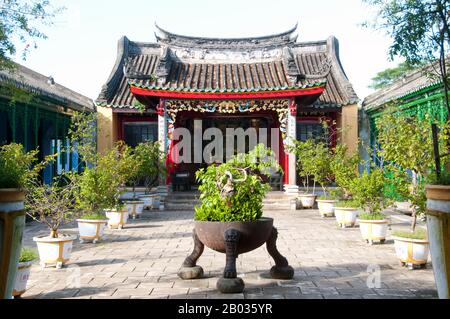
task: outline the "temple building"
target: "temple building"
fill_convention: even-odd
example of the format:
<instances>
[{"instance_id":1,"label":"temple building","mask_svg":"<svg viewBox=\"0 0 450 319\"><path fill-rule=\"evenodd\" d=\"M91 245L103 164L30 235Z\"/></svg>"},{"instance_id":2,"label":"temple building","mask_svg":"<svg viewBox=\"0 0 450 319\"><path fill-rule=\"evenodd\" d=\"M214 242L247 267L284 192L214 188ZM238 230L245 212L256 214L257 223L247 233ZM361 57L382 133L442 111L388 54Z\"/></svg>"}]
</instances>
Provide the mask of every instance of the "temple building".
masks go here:
<instances>
[{"instance_id":1,"label":"temple building","mask_svg":"<svg viewBox=\"0 0 450 319\"><path fill-rule=\"evenodd\" d=\"M228 39L184 36L168 32L156 26L156 43L134 42L125 37L119 39L117 59L112 71L96 102L98 114L99 133L98 142L99 152L107 149L120 139L132 146L144 141L159 141L164 152L171 158L176 145L173 133L176 128L186 128L196 137L194 120L202 120L202 130L217 128L224 132L225 137L227 128L254 128L279 129L279 148L277 152L284 174L284 188L287 193L296 193L300 183L297 177L295 156L287 152L284 145L292 139L304 140L325 134L322 122L327 122L331 148L338 140L348 145L350 151L357 151L358 129L358 98L340 62L338 41L334 36L323 41L297 42L297 26L284 33L261 37ZM175 165L168 160L168 184L172 173L178 171L189 172L194 184L194 172L208 163L207 159L190 163L179 163ZM345 128L340 137L335 134L338 128ZM203 147L210 142L203 141Z\"/></svg>"},{"instance_id":2,"label":"temple building","mask_svg":"<svg viewBox=\"0 0 450 319\"><path fill-rule=\"evenodd\" d=\"M59 174L64 170L78 170L78 155L73 152L63 152L64 146L69 146L68 133L71 122L71 117L74 111L83 112L95 112L95 106L93 100L59 84L50 76L43 75L19 64L15 64L15 68L11 70L0 70L0 145L15 143L22 144L26 150L39 149L39 158L42 159L46 156L58 153L55 162L44 169L43 180L48 183L52 182L53 177Z\"/></svg>"}]
</instances>

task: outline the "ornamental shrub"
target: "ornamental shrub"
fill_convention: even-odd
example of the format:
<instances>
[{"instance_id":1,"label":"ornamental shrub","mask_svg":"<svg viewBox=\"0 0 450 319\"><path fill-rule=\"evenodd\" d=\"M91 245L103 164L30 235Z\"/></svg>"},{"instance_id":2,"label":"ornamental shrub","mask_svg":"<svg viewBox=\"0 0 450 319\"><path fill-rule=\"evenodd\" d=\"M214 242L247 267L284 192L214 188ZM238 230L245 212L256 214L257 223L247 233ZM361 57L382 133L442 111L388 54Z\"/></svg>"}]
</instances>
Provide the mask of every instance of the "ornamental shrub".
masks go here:
<instances>
[{"instance_id":1,"label":"ornamental shrub","mask_svg":"<svg viewBox=\"0 0 450 319\"><path fill-rule=\"evenodd\" d=\"M281 169L275 158L273 151L260 144L252 151L247 154L240 154L236 155L227 162L219 165L211 165L205 169L201 169L196 172L196 178L202 184L198 187L201 192L201 205L195 208L195 220L200 221L217 221L222 222L245 221L251 221L258 220L262 215L262 202L267 192L270 188L269 184L264 182L260 175L268 176L275 171L280 171Z\"/></svg>"}]
</instances>

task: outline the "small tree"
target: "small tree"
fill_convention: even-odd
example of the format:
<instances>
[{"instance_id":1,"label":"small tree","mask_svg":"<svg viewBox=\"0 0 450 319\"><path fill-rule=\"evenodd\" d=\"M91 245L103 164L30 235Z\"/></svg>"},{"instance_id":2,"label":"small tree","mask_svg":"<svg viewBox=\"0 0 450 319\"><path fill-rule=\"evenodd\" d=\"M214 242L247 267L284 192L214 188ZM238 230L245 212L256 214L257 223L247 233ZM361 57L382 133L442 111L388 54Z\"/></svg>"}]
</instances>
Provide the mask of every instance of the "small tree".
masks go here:
<instances>
[{"instance_id":1,"label":"small tree","mask_svg":"<svg viewBox=\"0 0 450 319\"><path fill-rule=\"evenodd\" d=\"M92 167L87 167L82 174L73 173L72 176L76 181L77 186L76 199L77 207L82 210L84 214L103 215L103 209L120 209L122 205L120 202L120 186L124 184L130 177L132 173L135 169L134 162L131 157L131 148L122 144L117 144L112 149L103 154L96 155L95 159L96 165Z\"/></svg>"},{"instance_id":2,"label":"small tree","mask_svg":"<svg viewBox=\"0 0 450 319\"><path fill-rule=\"evenodd\" d=\"M321 186L325 196L327 196L327 190L326 186L330 185L333 181L333 177L331 167L330 165L332 161L333 155L328 145L322 142L318 142L320 143L316 143L313 149L313 156L305 160L309 161L308 166L311 166L311 170L314 177L314 189L313 194L315 191L315 183L317 182Z\"/></svg>"},{"instance_id":3,"label":"small tree","mask_svg":"<svg viewBox=\"0 0 450 319\"><path fill-rule=\"evenodd\" d=\"M0 2L0 70L7 68L11 70L14 66L11 58L16 52L16 47L15 40L17 39L24 43L25 47L22 51L22 58L25 59L31 47L37 48L37 42L27 43L28 40L45 39L48 37L39 30L40 26L53 25L53 18L63 10L62 7L54 9L50 7L50 2L47 0L8 0Z\"/></svg>"},{"instance_id":4,"label":"small tree","mask_svg":"<svg viewBox=\"0 0 450 319\"><path fill-rule=\"evenodd\" d=\"M75 200L74 191L76 187L75 183L64 175L61 175L54 180L52 184L49 185L41 183L37 181L33 181L34 186L26 193L26 199L25 204L28 215L38 222L46 225L50 231L49 238L58 238L58 229L63 225L72 222L76 217L78 213L75 207Z\"/></svg>"},{"instance_id":5,"label":"small tree","mask_svg":"<svg viewBox=\"0 0 450 319\"><path fill-rule=\"evenodd\" d=\"M358 153L353 153L352 155L348 155L347 146L343 144L338 144L334 150L333 155L330 162L330 168L332 173L333 173L336 184L343 190L344 194L344 198L347 199L352 196L351 189L352 183L358 176L358 168L361 161L360 157Z\"/></svg>"},{"instance_id":6,"label":"small tree","mask_svg":"<svg viewBox=\"0 0 450 319\"><path fill-rule=\"evenodd\" d=\"M356 203L366 212L360 215L360 219L375 220L384 219L385 217L381 212L384 208L388 206L389 202L385 194L385 187L387 180L385 176L385 172L380 168L376 167L372 167L370 172L365 171L362 175L352 181L350 186L350 190Z\"/></svg>"},{"instance_id":7,"label":"small tree","mask_svg":"<svg viewBox=\"0 0 450 319\"><path fill-rule=\"evenodd\" d=\"M145 142L137 145L133 151L137 169L131 179L134 188L139 181L143 181L147 192L150 190L151 186L155 184L158 180L159 175L165 172L165 158L163 154L160 150L160 144L157 142Z\"/></svg>"},{"instance_id":8,"label":"small tree","mask_svg":"<svg viewBox=\"0 0 450 319\"><path fill-rule=\"evenodd\" d=\"M309 193L310 181L314 174L315 166L312 160L311 160L314 156L315 140L309 139L305 141L292 140L292 144L286 147L288 151L296 156L297 164L297 171L299 176L303 178L302 183L306 188L306 192ZM314 184L314 189L313 194L315 191L315 181Z\"/></svg>"},{"instance_id":9,"label":"small tree","mask_svg":"<svg viewBox=\"0 0 450 319\"><path fill-rule=\"evenodd\" d=\"M403 115L394 109L389 109L377 120L376 125L378 132L378 141L380 148L378 155L388 162L387 170L393 173L396 179L397 189L412 203L413 209L413 220L411 226L412 233L415 231L417 216L418 213L424 213L426 200L425 191L425 180L433 170L434 163L432 131L430 124L431 120L428 115L423 120L413 117ZM445 145L445 140L441 137L441 144ZM408 170L412 174L406 174ZM404 186L409 183L409 187ZM405 193L405 188L409 190Z\"/></svg>"}]
</instances>

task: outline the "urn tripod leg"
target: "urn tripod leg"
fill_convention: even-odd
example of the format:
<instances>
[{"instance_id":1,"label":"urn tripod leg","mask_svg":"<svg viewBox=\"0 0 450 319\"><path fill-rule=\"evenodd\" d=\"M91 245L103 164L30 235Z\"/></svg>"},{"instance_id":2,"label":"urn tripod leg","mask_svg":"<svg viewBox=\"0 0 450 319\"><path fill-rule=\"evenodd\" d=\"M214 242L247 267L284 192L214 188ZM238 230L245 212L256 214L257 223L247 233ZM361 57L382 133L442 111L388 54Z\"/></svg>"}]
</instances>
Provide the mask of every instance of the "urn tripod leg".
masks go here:
<instances>
[{"instance_id":1,"label":"urn tripod leg","mask_svg":"<svg viewBox=\"0 0 450 319\"><path fill-rule=\"evenodd\" d=\"M238 255L237 248L240 236L240 232L234 229L228 229L225 233L224 237L226 245L226 263L223 275L224 276L217 281L217 288L220 292L225 293L239 293L243 292L245 286L244 282L241 278L237 277L236 262Z\"/></svg>"},{"instance_id":2,"label":"urn tripod leg","mask_svg":"<svg viewBox=\"0 0 450 319\"><path fill-rule=\"evenodd\" d=\"M194 246L193 252L186 258L181 267L177 275L182 279L198 279L203 276L204 272L201 266L196 265L197 260L199 259L202 254L204 250L204 244L200 240L197 235L194 228L193 234Z\"/></svg>"},{"instance_id":3,"label":"urn tripod leg","mask_svg":"<svg viewBox=\"0 0 450 319\"><path fill-rule=\"evenodd\" d=\"M273 227L271 234L269 238L266 243L267 248L268 252L275 261L275 266L271 267L270 274L272 278L277 279L285 280L292 279L294 275L294 270L288 263L287 259L281 255L276 246L277 236L278 238L278 233L277 228Z\"/></svg>"}]
</instances>

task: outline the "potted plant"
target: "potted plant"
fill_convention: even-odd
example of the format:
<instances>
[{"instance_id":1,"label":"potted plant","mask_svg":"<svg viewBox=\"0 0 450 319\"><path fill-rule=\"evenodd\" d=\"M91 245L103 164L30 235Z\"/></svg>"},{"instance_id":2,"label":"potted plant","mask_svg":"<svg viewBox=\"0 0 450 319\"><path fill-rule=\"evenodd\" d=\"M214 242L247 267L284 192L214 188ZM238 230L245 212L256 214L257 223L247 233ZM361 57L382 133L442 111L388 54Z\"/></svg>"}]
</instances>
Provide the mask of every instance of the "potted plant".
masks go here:
<instances>
[{"instance_id":1,"label":"potted plant","mask_svg":"<svg viewBox=\"0 0 450 319\"><path fill-rule=\"evenodd\" d=\"M359 203L355 201L351 200L344 200L346 201L341 201L336 204L334 210L336 220L339 226L343 228L351 227L355 226L358 215Z\"/></svg>"},{"instance_id":2,"label":"potted plant","mask_svg":"<svg viewBox=\"0 0 450 319\"><path fill-rule=\"evenodd\" d=\"M105 206L105 199L112 190L110 188L111 186L109 178L108 180L109 175L102 174L102 170L97 170L95 167L91 168L87 167L81 174L72 174L71 178L76 181L75 195L76 205L77 209L81 212L80 217L76 220L78 224L79 236L80 242L83 243L89 241L95 244L100 240L104 233L105 228L108 222L103 210Z\"/></svg>"},{"instance_id":3,"label":"potted plant","mask_svg":"<svg viewBox=\"0 0 450 319\"><path fill-rule=\"evenodd\" d=\"M22 235L25 224L25 220L24 199L26 190L30 181L36 177L45 163L36 164L38 151L26 152L21 144L14 144L5 145L0 147L0 223L4 226L0 228L0 238L2 238L0 250L0 298L11 298L18 261L20 256Z\"/></svg>"},{"instance_id":4,"label":"potted plant","mask_svg":"<svg viewBox=\"0 0 450 319\"><path fill-rule=\"evenodd\" d=\"M425 181L433 167L434 160L433 153L432 133L430 128L428 115L423 121L415 117L400 115L396 109L386 111L377 121L376 125L378 130L378 142L380 146L379 156L390 163L384 168L391 176L393 192L399 197L407 200L412 212L412 219L410 231L394 231L394 236L396 253L402 264L412 269L416 267L425 267L428 259L429 249L429 244L426 237L426 232L420 229L416 231L417 214L425 214L426 208Z\"/></svg>"},{"instance_id":5,"label":"potted plant","mask_svg":"<svg viewBox=\"0 0 450 319\"><path fill-rule=\"evenodd\" d=\"M388 224L386 219L386 215L382 213L383 209L388 206L388 200L385 195L386 178L382 169L377 167L372 167L370 173L366 171L352 182L351 192L358 205L363 211L359 216L359 222L362 238L372 245L374 241L385 242Z\"/></svg>"},{"instance_id":6,"label":"potted plant","mask_svg":"<svg viewBox=\"0 0 450 319\"><path fill-rule=\"evenodd\" d=\"M299 175L302 179L303 185L306 190L305 192L300 192L298 196L298 200L300 201L302 208L312 208L314 207L317 196L315 193L315 185L316 181L314 179L313 191L314 192L310 193L310 182L313 176L315 168L314 161L311 159L315 157L314 156L315 141L310 139L306 141L293 140L291 145L286 146L288 151L296 155L297 163L297 171Z\"/></svg>"},{"instance_id":7,"label":"potted plant","mask_svg":"<svg viewBox=\"0 0 450 319\"><path fill-rule=\"evenodd\" d=\"M358 153L349 154L348 151L347 146L343 144L339 144L335 148L330 161L330 169L337 185L339 187L340 193L338 197L344 200L334 205L334 211L336 219L339 226L343 228L355 226L358 213L358 209L359 205L357 201L352 200L353 195L352 195L351 190L353 182L358 178L358 167L361 161Z\"/></svg>"},{"instance_id":8,"label":"potted plant","mask_svg":"<svg viewBox=\"0 0 450 319\"><path fill-rule=\"evenodd\" d=\"M108 219L108 228L114 228L123 229L124 225L128 222L129 212L125 205L120 200L120 186L125 184L126 180L129 178L130 170L128 170L127 165L134 165L129 162L130 159L127 147L123 143L118 143L110 150L104 154L98 156L97 164L95 168L97 172L105 183L106 182L104 195L101 202L102 207ZM121 152L124 146L126 153Z\"/></svg>"},{"instance_id":9,"label":"potted plant","mask_svg":"<svg viewBox=\"0 0 450 319\"><path fill-rule=\"evenodd\" d=\"M262 218L262 202L270 186L262 180L261 175L270 175L270 169L278 170L279 166L272 152L261 143L252 151L247 154L238 154L224 164L218 165L211 165L207 168L199 170L195 175L201 184L199 188L201 192L201 205L195 208L194 251L185 261L178 274L183 279L194 279L202 276L204 270L195 264L202 253L205 246L222 253L226 253L226 264L223 277L218 280L216 288L223 293L238 293L243 291L245 285L242 279L237 277L236 266L236 259L239 255L253 250L266 243L269 254L275 259L275 265L271 270L271 277L281 279L291 279L294 274L293 268L289 266L287 261L276 249L277 230L273 226L273 218Z\"/></svg>"},{"instance_id":10,"label":"potted plant","mask_svg":"<svg viewBox=\"0 0 450 319\"><path fill-rule=\"evenodd\" d=\"M318 198L317 200L319 212L323 218L328 217L334 217L334 207L338 200L338 196L332 192L328 192L327 187L332 183L333 179L331 167L330 165L332 160L333 155L328 146L328 145L322 142L320 142L315 144L314 151L314 157L308 160L312 160L315 164L312 171L314 178L314 182L319 184L322 188L323 195Z\"/></svg>"},{"instance_id":11,"label":"potted plant","mask_svg":"<svg viewBox=\"0 0 450 319\"><path fill-rule=\"evenodd\" d=\"M16 277L14 286L13 293L14 298L20 298L25 292L27 287L27 283L30 275L31 269L32 264L38 257L35 251L31 249L23 247L21 252L17 269Z\"/></svg>"},{"instance_id":12,"label":"potted plant","mask_svg":"<svg viewBox=\"0 0 450 319\"><path fill-rule=\"evenodd\" d=\"M47 226L49 230L49 234L45 236L37 236L32 239L37 243L40 260L40 265L44 268L48 265L56 265L56 268L61 268L69 261L74 241L76 236L60 233L59 229L62 225L67 224L73 221L77 215L75 208L75 183L65 175L61 175L56 178L52 184L43 184L35 181L35 185L26 193L26 204L27 214L34 220Z\"/></svg>"},{"instance_id":13,"label":"potted plant","mask_svg":"<svg viewBox=\"0 0 450 319\"><path fill-rule=\"evenodd\" d=\"M145 194L138 197L140 201L144 201L144 207L151 209L155 207L159 207L159 199L157 194L150 194L151 187L157 183L159 175L165 173L164 157L161 151L159 142L146 142L137 145L134 150L134 153L139 163L140 163L137 175L140 180L143 180L145 187Z\"/></svg>"}]
</instances>

